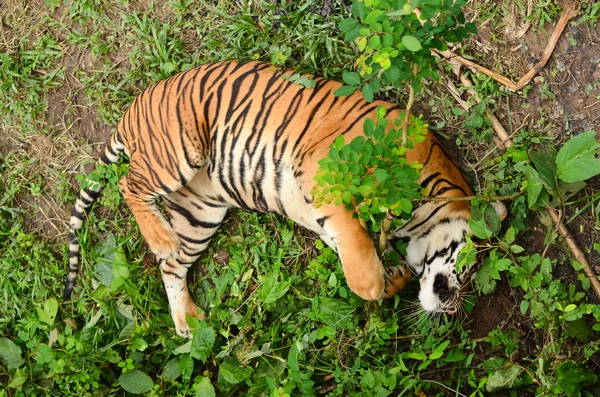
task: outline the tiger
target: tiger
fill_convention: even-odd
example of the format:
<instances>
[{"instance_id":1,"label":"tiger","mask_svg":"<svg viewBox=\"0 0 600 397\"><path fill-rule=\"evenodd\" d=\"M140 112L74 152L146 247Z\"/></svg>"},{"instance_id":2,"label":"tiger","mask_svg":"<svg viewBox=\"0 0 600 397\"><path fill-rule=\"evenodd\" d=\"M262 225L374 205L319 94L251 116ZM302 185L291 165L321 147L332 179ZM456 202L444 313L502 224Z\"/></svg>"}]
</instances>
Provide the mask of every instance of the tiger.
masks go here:
<instances>
[{"instance_id":1,"label":"tiger","mask_svg":"<svg viewBox=\"0 0 600 397\"><path fill-rule=\"evenodd\" d=\"M201 65L158 82L144 90L124 113L97 162L108 165L118 162L121 152L129 158L129 171L119 182L120 190L159 266L176 332L180 337L192 336L185 315L204 319L204 314L194 303L187 286L186 274L209 243L231 207L280 214L314 232L338 254L348 287L358 296L369 301L391 296L403 289L412 272L420 278L420 304L428 312L455 313L464 274L457 274L454 263L469 231L470 206L467 201L432 201L415 208L412 220L390 236L390 241L401 239L408 243L406 264L384 268L372 239L351 211L334 204L316 205L311 192L320 159L326 156L333 141L340 135L348 141L362 134L364 121L368 118L376 119L376 108L384 106L391 121L405 112L399 105L379 100L367 102L359 92L345 97L333 95L342 83L308 75L316 82L311 90L282 77L287 72L276 70L270 63L226 61ZM429 135L405 154L409 162L417 161L422 164L419 183L434 197L465 197L473 194L457 164L434 136ZM100 194L101 186L92 184L81 189L70 218L68 268L63 298L70 299L79 267L79 248L78 233L87 211ZM171 220L166 220L157 206L160 197Z\"/></svg>"}]
</instances>

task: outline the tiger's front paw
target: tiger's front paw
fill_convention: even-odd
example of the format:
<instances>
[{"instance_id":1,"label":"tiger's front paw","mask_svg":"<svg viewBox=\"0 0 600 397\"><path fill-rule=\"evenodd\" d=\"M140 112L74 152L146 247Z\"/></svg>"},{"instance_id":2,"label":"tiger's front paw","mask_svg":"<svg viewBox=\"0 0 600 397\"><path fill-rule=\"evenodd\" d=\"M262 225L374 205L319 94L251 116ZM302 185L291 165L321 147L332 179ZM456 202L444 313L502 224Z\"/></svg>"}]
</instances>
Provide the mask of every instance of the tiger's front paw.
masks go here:
<instances>
[{"instance_id":1,"label":"tiger's front paw","mask_svg":"<svg viewBox=\"0 0 600 397\"><path fill-rule=\"evenodd\" d=\"M402 265L385 268L385 293L384 298L389 298L396 294L404 289L408 280L411 279L412 275L411 271L406 267Z\"/></svg>"},{"instance_id":2,"label":"tiger's front paw","mask_svg":"<svg viewBox=\"0 0 600 397\"><path fill-rule=\"evenodd\" d=\"M381 299L384 295L385 287L384 270L380 265L379 268L368 271L362 272L359 274L346 274L346 276L349 288L355 293L362 298L369 301Z\"/></svg>"}]
</instances>

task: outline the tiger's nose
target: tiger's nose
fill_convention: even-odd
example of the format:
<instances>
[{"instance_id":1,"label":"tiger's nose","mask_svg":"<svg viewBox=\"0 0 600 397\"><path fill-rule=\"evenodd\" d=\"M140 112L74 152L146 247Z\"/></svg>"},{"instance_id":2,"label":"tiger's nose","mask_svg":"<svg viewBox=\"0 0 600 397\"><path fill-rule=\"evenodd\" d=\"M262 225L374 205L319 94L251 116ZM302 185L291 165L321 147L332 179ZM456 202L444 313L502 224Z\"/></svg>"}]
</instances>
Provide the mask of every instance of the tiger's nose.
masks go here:
<instances>
[{"instance_id":1,"label":"tiger's nose","mask_svg":"<svg viewBox=\"0 0 600 397\"><path fill-rule=\"evenodd\" d=\"M441 298L449 298L451 293L450 288L448 284L448 279L444 274L438 273L435 277L433 287L433 292Z\"/></svg>"}]
</instances>

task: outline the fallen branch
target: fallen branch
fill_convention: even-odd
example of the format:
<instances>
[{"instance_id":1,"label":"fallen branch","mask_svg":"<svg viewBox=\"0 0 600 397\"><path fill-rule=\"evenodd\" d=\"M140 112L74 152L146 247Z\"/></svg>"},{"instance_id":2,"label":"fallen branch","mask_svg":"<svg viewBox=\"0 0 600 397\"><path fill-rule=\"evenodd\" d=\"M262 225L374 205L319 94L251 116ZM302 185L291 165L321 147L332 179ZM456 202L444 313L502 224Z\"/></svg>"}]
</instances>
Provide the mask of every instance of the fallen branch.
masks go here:
<instances>
[{"instance_id":1,"label":"fallen branch","mask_svg":"<svg viewBox=\"0 0 600 397\"><path fill-rule=\"evenodd\" d=\"M510 79L464 58L448 50L443 52L434 51L444 58L451 60L451 63L456 63L493 78L500 83L506 86L510 91L519 91L529 83L537 73L543 69L550 57L569 20L575 16L579 10L579 5L571 1L567 1L562 14L545 49L539 62L537 63L526 73L522 77L516 84Z\"/></svg>"},{"instance_id":2,"label":"fallen branch","mask_svg":"<svg viewBox=\"0 0 600 397\"><path fill-rule=\"evenodd\" d=\"M560 219L558 212L553 207L546 206L546 210L557 226L558 230L565 240L575 259L584 267L583 269L590 281L593 289L598 297L600 297L600 282L597 276L591 267L584 253L579 248L577 244L564 224Z\"/></svg>"},{"instance_id":3,"label":"fallen branch","mask_svg":"<svg viewBox=\"0 0 600 397\"><path fill-rule=\"evenodd\" d=\"M463 65L492 77L501 83L516 91L528 84L535 75L541 70L548 60L554 49L568 21L577 14L579 7L574 3L570 1L567 3L540 61L515 84L509 79L456 55L449 51L439 52L439 55L449 59L455 73L460 66ZM546 210L555 223L557 229L564 239L573 256L583 267L585 274L589 279L592 287L599 299L600 297L600 283L597 276L587 260L585 255L577 245L575 241L561 220L556 210L550 207L546 207ZM492 123L494 129L506 148L512 146L512 142L508 138L506 131L499 122L496 117L488 113L488 117ZM463 84L468 87L474 86L467 76L460 74L459 69L458 74ZM469 88L467 91L478 103L481 100L473 89Z\"/></svg>"}]
</instances>

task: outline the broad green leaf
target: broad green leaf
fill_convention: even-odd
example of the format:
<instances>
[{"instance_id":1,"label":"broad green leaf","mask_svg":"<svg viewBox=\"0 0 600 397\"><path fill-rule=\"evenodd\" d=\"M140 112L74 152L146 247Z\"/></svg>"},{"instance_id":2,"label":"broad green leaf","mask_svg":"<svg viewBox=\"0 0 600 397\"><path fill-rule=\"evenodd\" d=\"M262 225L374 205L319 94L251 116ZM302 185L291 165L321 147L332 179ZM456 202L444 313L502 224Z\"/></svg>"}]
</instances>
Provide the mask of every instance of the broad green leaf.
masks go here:
<instances>
[{"instance_id":1,"label":"broad green leaf","mask_svg":"<svg viewBox=\"0 0 600 397\"><path fill-rule=\"evenodd\" d=\"M214 331L212 327L201 327L193 332L192 346L191 351L191 356L196 359L200 360L204 363L210 356L210 352L215 342L215 335Z\"/></svg>"},{"instance_id":2,"label":"broad green leaf","mask_svg":"<svg viewBox=\"0 0 600 397\"><path fill-rule=\"evenodd\" d=\"M355 86L360 84L361 80L361 78L359 74L355 72L352 72L344 71L342 77L344 83L351 86Z\"/></svg>"},{"instance_id":3,"label":"broad green leaf","mask_svg":"<svg viewBox=\"0 0 600 397\"><path fill-rule=\"evenodd\" d=\"M291 284L291 281L278 281L278 275L275 273L270 273L264 277L263 282L260 288L259 293L260 298L263 303L267 304L275 302L281 298L288 290Z\"/></svg>"},{"instance_id":4,"label":"broad green leaf","mask_svg":"<svg viewBox=\"0 0 600 397\"><path fill-rule=\"evenodd\" d=\"M352 313L353 313L354 309L344 301L338 300L326 297L324 298L314 298L313 303L318 307L317 317L326 324L339 329L348 328L348 323Z\"/></svg>"},{"instance_id":5,"label":"broad green leaf","mask_svg":"<svg viewBox=\"0 0 600 397\"><path fill-rule=\"evenodd\" d=\"M209 378L202 376L201 375L200 379L196 383L197 387L196 392L196 397L215 397L216 393L214 387L211 382Z\"/></svg>"},{"instance_id":6,"label":"broad green leaf","mask_svg":"<svg viewBox=\"0 0 600 397\"><path fill-rule=\"evenodd\" d=\"M27 373L22 369L17 369L10 382L8 385L9 388L14 388L14 389L18 388L24 384L27 380L28 378Z\"/></svg>"},{"instance_id":7,"label":"broad green leaf","mask_svg":"<svg viewBox=\"0 0 600 397\"><path fill-rule=\"evenodd\" d=\"M369 23L374 22L383 14L384 11L380 10L374 10L370 12L369 13L364 19L364 22L367 24L371 24Z\"/></svg>"},{"instance_id":8,"label":"broad green leaf","mask_svg":"<svg viewBox=\"0 0 600 397\"><path fill-rule=\"evenodd\" d=\"M587 185L584 181L574 182L569 182L559 181L558 186L561 199L564 201L568 199L583 189Z\"/></svg>"},{"instance_id":9,"label":"broad green leaf","mask_svg":"<svg viewBox=\"0 0 600 397\"><path fill-rule=\"evenodd\" d=\"M527 179L527 186L528 208L531 209L540 204L538 201L540 194L544 188L542 181L539 176L538 172L531 166L527 165L523 170L525 175Z\"/></svg>"},{"instance_id":10,"label":"broad green leaf","mask_svg":"<svg viewBox=\"0 0 600 397\"><path fill-rule=\"evenodd\" d=\"M535 166L536 171L537 171L542 182L548 191L553 196L558 196L558 183L556 175L556 152L553 150L547 150L543 152L537 152L531 151L530 154L531 159Z\"/></svg>"},{"instance_id":11,"label":"broad green leaf","mask_svg":"<svg viewBox=\"0 0 600 397\"><path fill-rule=\"evenodd\" d=\"M339 27L342 32L346 32L352 30L357 24L356 20L353 18L346 18L339 23Z\"/></svg>"},{"instance_id":12,"label":"broad green leaf","mask_svg":"<svg viewBox=\"0 0 600 397\"><path fill-rule=\"evenodd\" d=\"M594 339L594 334L591 327L588 323L584 318L580 318L574 321L568 322L564 325L566 333L570 336L575 338L582 342L588 342Z\"/></svg>"},{"instance_id":13,"label":"broad green leaf","mask_svg":"<svg viewBox=\"0 0 600 397\"><path fill-rule=\"evenodd\" d=\"M58 308L58 303L56 299L50 297L44 304L44 309L36 308L37 313L40 320L45 323L49 325L53 325L57 314Z\"/></svg>"},{"instance_id":14,"label":"broad green leaf","mask_svg":"<svg viewBox=\"0 0 600 397\"><path fill-rule=\"evenodd\" d=\"M521 300L520 308L521 314L525 315L529 307L529 302L527 300L523 300L522 302Z\"/></svg>"},{"instance_id":15,"label":"broad green leaf","mask_svg":"<svg viewBox=\"0 0 600 397\"><path fill-rule=\"evenodd\" d=\"M185 354L181 356L179 363L179 367L182 377L184 381L190 379L194 369L195 363L194 364L194 360L189 354Z\"/></svg>"},{"instance_id":16,"label":"broad green leaf","mask_svg":"<svg viewBox=\"0 0 600 397\"><path fill-rule=\"evenodd\" d=\"M413 52L416 52L422 49L422 46L419 40L413 36L409 35L407 35L402 37L402 42L407 49Z\"/></svg>"},{"instance_id":17,"label":"broad green leaf","mask_svg":"<svg viewBox=\"0 0 600 397\"><path fill-rule=\"evenodd\" d=\"M492 233L487 227L484 220L480 219L476 221L472 219L469 219L469 225L473 234L477 237L481 239L487 239L491 237Z\"/></svg>"},{"instance_id":18,"label":"broad green leaf","mask_svg":"<svg viewBox=\"0 0 600 397\"><path fill-rule=\"evenodd\" d=\"M367 101L368 102L372 102L374 98L374 92L372 88L369 84L362 86L362 92L363 96Z\"/></svg>"},{"instance_id":19,"label":"broad green leaf","mask_svg":"<svg viewBox=\"0 0 600 397\"><path fill-rule=\"evenodd\" d=\"M349 96L353 94L357 89L357 87L353 86L344 85L336 90L333 95L339 97L345 96Z\"/></svg>"},{"instance_id":20,"label":"broad green leaf","mask_svg":"<svg viewBox=\"0 0 600 397\"><path fill-rule=\"evenodd\" d=\"M501 224L500 225L500 220L496 212L495 208L491 205L487 205L485 208L484 213L484 217L486 225L493 233L497 233L499 231Z\"/></svg>"},{"instance_id":21,"label":"broad green leaf","mask_svg":"<svg viewBox=\"0 0 600 397\"><path fill-rule=\"evenodd\" d=\"M560 150L556 158L556 167L559 179L566 182L577 182L586 180L600 173L600 163L596 157L597 151L600 145L596 139L594 131L587 131L571 138L565 144Z\"/></svg>"},{"instance_id":22,"label":"broad green leaf","mask_svg":"<svg viewBox=\"0 0 600 397\"><path fill-rule=\"evenodd\" d=\"M163 374L163 380L171 382L175 381L175 380L181 376L181 371L179 367L179 360L178 358L174 358L170 360L169 360L165 366Z\"/></svg>"},{"instance_id":23,"label":"broad green leaf","mask_svg":"<svg viewBox=\"0 0 600 397\"><path fill-rule=\"evenodd\" d=\"M517 365L509 363L505 367L496 371L491 375L488 378L486 385L486 391L491 392L507 388L511 388L514 383L522 372L522 369Z\"/></svg>"},{"instance_id":24,"label":"broad green leaf","mask_svg":"<svg viewBox=\"0 0 600 397\"><path fill-rule=\"evenodd\" d=\"M15 344L14 342L9 339L4 337L0 337L0 356L4 361L8 369L13 369L17 368L22 365L25 361L22 359L21 354L22 353L20 347Z\"/></svg>"},{"instance_id":25,"label":"broad green leaf","mask_svg":"<svg viewBox=\"0 0 600 397\"><path fill-rule=\"evenodd\" d=\"M586 368L571 361L565 361L559 365L556 369L558 383L568 397L580 397L583 387L595 384L598 380L598 377L592 373Z\"/></svg>"},{"instance_id":26,"label":"broad green leaf","mask_svg":"<svg viewBox=\"0 0 600 397\"><path fill-rule=\"evenodd\" d=\"M127 372L123 374L119 377L119 384L128 392L134 394L140 394L145 393L149 391L153 388L154 384L153 380L146 374L138 369L134 369Z\"/></svg>"},{"instance_id":27,"label":"broad green leaf","mask_svg":"<svg viewBox=\"0 0 600 397\"><path fill-rule=\"evenodd\" d=\"M241 368L232 364L224 362L219 365L220 374L227 382L233 384L237 384L245 380L248 376L246 372Z\"/></svg>"}]
</instances>

